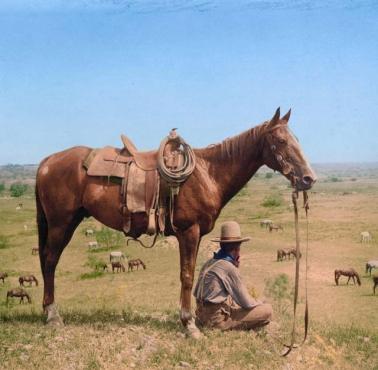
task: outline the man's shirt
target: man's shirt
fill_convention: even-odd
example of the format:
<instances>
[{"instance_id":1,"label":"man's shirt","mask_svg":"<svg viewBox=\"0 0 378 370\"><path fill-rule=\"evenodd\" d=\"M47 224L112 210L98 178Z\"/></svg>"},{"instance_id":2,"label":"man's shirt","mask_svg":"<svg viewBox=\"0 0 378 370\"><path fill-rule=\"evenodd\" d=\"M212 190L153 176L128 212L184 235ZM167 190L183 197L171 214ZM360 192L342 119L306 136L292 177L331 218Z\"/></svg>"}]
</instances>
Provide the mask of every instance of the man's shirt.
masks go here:
<instances>
[{"instance_id":1,"label":"man's shirt","mask_svg":"<svg viewBox=\"0 0 378 370\"><path fill-rule=\"evenodd\" d=\"M251 297L241 279L239 271L234 265L233 263L222 259L211 259L205 263L200 272L198 280L194 291L194 295L198 301L203 302L218 303L216 304L223 303L230 296L236 304L243 308L250 309L260 304L260 302L255 300Z\"/></svg>"}]
</instances>

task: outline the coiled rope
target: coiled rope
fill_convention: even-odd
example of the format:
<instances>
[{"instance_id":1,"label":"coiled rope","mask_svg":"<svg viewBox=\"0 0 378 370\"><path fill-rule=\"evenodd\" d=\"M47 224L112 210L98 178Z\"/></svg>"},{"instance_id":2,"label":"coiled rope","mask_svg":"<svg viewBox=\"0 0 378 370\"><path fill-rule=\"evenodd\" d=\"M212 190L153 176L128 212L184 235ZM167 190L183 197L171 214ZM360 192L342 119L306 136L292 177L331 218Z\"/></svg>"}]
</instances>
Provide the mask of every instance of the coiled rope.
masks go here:
<instances>
[{"instance_id":1,"label":"coiled rope","mask_svg":"<svg viewBox=\"0 0 378 370\"><path fill-rule=\"evenodd\" d=\"M172 130L169 136L162 140L159 148L158 155L158 170L162 178L169 184L174 186L178 186L186 180L194 170L196 162L194 153L191 147L179 136ZM183 155L183 162L182 166L175 168L170 168L166 165L164 156L164 152L166 145L173 142L182 153Z\"/></svg>"}]
</instances>

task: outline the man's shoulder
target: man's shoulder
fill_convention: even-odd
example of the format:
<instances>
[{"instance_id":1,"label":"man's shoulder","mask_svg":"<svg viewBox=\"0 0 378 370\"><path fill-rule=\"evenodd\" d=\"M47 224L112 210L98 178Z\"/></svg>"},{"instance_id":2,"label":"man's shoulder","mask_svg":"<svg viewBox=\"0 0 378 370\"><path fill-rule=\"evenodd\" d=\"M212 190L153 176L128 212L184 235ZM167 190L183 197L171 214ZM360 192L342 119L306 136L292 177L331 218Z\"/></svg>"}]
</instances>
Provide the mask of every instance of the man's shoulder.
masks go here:
<instances>
[{"instance_id":1,"label":"man's shoulder","mask_svg":"<svg viewBox=\"0 0 378 370\"><path fill-rule=\"evenodd\" d=\"M238 272L237 271L237 269L233 263L229 261L222 259L215 259L213 258L206 262L207 266L210 266L210 270L215 272L220 271L224 271L230 273Z\"/></svg>"}]
</instances>

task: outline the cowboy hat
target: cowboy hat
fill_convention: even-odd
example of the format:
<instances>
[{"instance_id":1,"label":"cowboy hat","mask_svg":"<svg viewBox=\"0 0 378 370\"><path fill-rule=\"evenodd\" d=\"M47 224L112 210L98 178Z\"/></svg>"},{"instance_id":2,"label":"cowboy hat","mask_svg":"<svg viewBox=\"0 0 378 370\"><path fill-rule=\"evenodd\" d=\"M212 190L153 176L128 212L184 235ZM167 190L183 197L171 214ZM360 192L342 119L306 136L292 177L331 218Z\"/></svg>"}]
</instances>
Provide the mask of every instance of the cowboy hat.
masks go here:
<instances>
[{"instance_id":1,"label":"cowboy hat","mask_svg":"<svg viewBox=\"0 0 378 370\"><path fill-rule=\"evenodd\" d=\"M213 239L211 239L212 242L229 243L241 242L245 242L251 239L250 237L241 237L241 233L239 224L237 222L233 221L226 221L228 222L224 222L221 226L221 236L217 238Z\"/></svg>"}]
</instances>

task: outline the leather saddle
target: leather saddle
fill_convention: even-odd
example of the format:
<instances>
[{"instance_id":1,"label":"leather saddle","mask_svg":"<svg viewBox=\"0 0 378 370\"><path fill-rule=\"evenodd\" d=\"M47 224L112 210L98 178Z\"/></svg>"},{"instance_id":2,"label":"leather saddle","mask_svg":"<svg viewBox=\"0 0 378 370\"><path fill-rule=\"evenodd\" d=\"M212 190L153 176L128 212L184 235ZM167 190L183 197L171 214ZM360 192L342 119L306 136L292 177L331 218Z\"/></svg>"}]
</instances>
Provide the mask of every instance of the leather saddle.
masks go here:
<instances>
[{"instance_id":1,"label":"leather saddle","mask_svg":"<svg viewBox=\"0 0 378 370\"><path fill-rule=\"evenodd\" d=\"M120 210L124 218L124 223L123 230L126 235L130 232L131 226L131 215L140 212L146 213L148 217L148 224L146 233L150 235L155 234L158 226L160 232L164 232L165 226L167 187L163 180L161 181L158 170L158 158L159 152L156 150L143 152L139 152L136 147L128 137L122 135L121 139L124 145L122 149L109 146L97 149L93 149L84 161L83 165L87 170L88 176L105 177L121 184L120 192L121 196ZM183 161L180 155L176 155L174 149L167 145L164 155L167 164L172 168L177 168Z\"/></svg>"}]
</instances>

